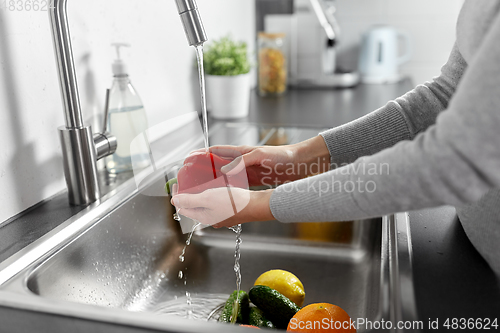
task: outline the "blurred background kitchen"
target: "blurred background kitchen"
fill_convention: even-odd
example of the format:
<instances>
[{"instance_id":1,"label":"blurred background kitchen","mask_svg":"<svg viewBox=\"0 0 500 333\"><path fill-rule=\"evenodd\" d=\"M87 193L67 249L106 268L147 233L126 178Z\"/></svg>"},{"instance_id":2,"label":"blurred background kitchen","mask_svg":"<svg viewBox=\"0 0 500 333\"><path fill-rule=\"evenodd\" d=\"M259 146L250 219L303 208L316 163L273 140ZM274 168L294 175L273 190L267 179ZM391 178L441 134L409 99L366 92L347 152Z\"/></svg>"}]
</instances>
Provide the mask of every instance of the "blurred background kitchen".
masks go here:
<instances>
[{"instance_id":1,"label":"blurred background kitchen","mask_svg":"<svg viewBox=\"0 0 500 333\"><path fill-rule=\"evenodd\" d=\"M133 82L142 97L150 124L157 124L178 115L200 109L193 48L187 45L174 1L156 0L139 1L131 0L75 0L69 2L68 7L75 61L84 117L86 122L95 126L101 122L106 88L112 83L111 63L115 56L111 42L126 42L132 45L123 52ZM10 10L2 6L0 10L0 141L2 145L0 156L0 221L4 221L31 206L65 189L60 143L56 129L64 123L59 87L47 11ZM428 0L335 0L335 15L341 30L336 49L336 65L345 70L356 71L362 34L375 24L386 24L410 33L413 48L412 57L398 69L402 77L409 77L416 84L438 75L441 65L445 62L455 39L455 23L463 1L451 0L432 1ZM245 41L255 66L256 62L256 32L266 20L261 11L283 15L309 5L307 0L197 0L209 39L214 40L229 34L233 39ZM323 32L316 19L309 21L311 31ZM253 87L256 83L256 66L252 67Z\"/></svg>"}]
</instances>

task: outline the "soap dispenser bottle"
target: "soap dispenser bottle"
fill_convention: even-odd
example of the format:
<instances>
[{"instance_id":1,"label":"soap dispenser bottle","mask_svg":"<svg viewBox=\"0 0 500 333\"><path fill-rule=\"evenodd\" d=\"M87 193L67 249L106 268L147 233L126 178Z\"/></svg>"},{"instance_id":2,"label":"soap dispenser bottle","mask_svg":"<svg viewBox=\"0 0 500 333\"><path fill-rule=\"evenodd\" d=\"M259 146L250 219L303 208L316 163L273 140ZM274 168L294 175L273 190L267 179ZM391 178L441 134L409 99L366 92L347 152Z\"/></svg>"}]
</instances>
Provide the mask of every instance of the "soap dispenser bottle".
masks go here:
<instances>
[{"instance_id":1,"label":"soap dispenser bottle","mask_svg":"<svg viewBox=\"0 0 500 333\"><path fill-rule=\"evenodd\" d=\"M130 47L130 44L120 43L111 44L116 48L117 59L112 64L113 81L109 95L108 108L109 112L107 128L109 132L116 136L118 146L116 152L107 158L106 163L106 168L108 172L114 174L134 169L136 170L148 166L149 162L149 144L146 137L146 131L148 128L148 123L145 111L141 100L135 89L132 85L129 78L126 63L120 58L120 47ZM142 136L133 140L140 135Z\"/></svg>"}]
</instances>

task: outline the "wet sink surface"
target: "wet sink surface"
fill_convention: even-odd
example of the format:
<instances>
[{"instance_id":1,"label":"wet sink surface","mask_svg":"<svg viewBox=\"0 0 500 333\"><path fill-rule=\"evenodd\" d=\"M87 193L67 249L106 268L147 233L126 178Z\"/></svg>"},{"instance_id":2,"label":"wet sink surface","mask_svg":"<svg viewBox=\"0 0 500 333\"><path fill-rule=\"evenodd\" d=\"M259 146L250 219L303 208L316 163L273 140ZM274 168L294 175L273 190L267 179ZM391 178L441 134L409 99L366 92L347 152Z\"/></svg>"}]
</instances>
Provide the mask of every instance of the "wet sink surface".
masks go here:
<instances>
[{"instance_id":1,"label":"wet sink surface","mask_svg":"<svg viewBox=\"0 0 500 333\"><path fill-rule=\"evenodd\" d=\"M115 321L167 330L174 321L157 319L142 320L141 314L152 313L163 315L175 313L181 317L186 317L186 290L191 294L195 319L205 322L209 313L235 289L234 258L235 234L227 229L206 228L197 231L186 253L186 260L180 263L179 258L187 237L173 218L174 209L169 202L169 197L146 196L139 191L131 194L122 194L136 186L130 182L122 191L112 195L110 199L82 213L67 224L66 229L57 230L40 244L36 244L21 259L39 252L42 245L47 247L45 254L41 253L39 258L34 257L23 267L19 268L3 286L0 273L0 290L20 293L36 302L64 315L68 311L104 321ZM277 222L256 222L243 225L241 253L242 289L248 291L259 274L271 269L283 269L294 273L303 282L306 293L305 303L326 302L341 306L354 318L365 318L372 320L403 318L414 315L411 311L414 306L410 299L409 312L401 307L401 280L411 287L411 279L400 279L400 267L408 272L407 262L400 263L411 251L405 221L398 221L394 216L371 220L335 223L307 223L285 224ZM240 125L226 126L219 139L213 137L212 144L227 143L229 137L235 138L235 144L251 144L264 140L270 144L281 144L292 141L299 141L316 134L318 130L270 129ZM80 227L51 247L45 244L69 228L76 227L80 222ZM221 325L204 327L204 331L221 331ZM399 250L404 250L399 256L393 254ZM179 278L179 271L183 271L184 278ZM162 178L155 183L165 183Z\"/></svg>"},{"instance_id":2,"label":"wet sink surface","mask_svg":"<svg viewBox=\"0 0 500 333\"><path fill-rule=\"evenodd\" d=\"M187 249L185 262L180 262L179 258L187 236L181 233L178 223L172 219L173 210L166 198L154 198L138 195L38 267L30 274L27 286L32 292L46 298L140 311L155 311L170 301L185 297L185 291L190 292L195 297L202 294L229 294L235 289L234 258L235 234L228 230L203 229L196 233L191 244ZM312 225L313 231L308 230L308 224L282 224L278 222L250 223L243 225L241 263L243 277L242 288L247 291L260 274L271 269L284 269L292 272L300 278L306 289L306 303L323 302L335 303L348 311L353 317L374 318L378 310L376 305L380 273L380 250L381 220ZM331 231L331 240L325 239L324 231ZM186 280L178 277L180 270L186 275Z\"/></svg>"}]
</instances>

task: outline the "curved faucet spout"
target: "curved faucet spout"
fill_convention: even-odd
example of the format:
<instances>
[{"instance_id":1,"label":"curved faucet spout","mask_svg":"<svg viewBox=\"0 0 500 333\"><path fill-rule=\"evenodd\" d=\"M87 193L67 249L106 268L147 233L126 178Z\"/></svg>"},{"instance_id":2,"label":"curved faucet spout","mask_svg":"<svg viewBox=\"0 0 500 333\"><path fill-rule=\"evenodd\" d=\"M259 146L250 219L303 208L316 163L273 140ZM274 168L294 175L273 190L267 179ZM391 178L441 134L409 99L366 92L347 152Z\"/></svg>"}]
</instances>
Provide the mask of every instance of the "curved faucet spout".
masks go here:
<instances>
[{"instance_id":1,"label":"curved faucet spout","mask_svg":"<svg viewBox=\"0 0 500 333\"><path fill-rule=\"evenodd\" d=\"M58 71L59 76L59 80L67 128L83 128L83 119L81 109L75 68L70 35L67 14L67 0L53 0L52 5L49 9L49 13Z\"/></svg>"},{"instance_id":2,"label":"curved faucet spout","mask_svg":"<svg viewBox=\"0 0 500 333\"><path fill-rule=\"evenodd\" d=\"M198 9L197 5L195 0L176 0L176 3L181 20L190 46L195 46L200 45L207 41L207 38Z\"/></svg>"},{"instance_id":3,"label":"curved faucet spout","mask_svg":"<svg viewBox=\"0 0 500 333\"><path fill-rule=\"evenodd\" d=\"M67 0L50 0L49 15L57 65L59 81L65 118L65 125L59 128L65 174L70 204L83 205L91 203L100 198L100 193L96 160L100 157L103 157L113 153L116 148L116 140L107 133L103 133L94 137L90 126L85 126L83 121L69 28L67 12ZM190 45L199 45L206 41L207 39L195 0L176 0L177 7Z\"/></svg>"}]
</instances>

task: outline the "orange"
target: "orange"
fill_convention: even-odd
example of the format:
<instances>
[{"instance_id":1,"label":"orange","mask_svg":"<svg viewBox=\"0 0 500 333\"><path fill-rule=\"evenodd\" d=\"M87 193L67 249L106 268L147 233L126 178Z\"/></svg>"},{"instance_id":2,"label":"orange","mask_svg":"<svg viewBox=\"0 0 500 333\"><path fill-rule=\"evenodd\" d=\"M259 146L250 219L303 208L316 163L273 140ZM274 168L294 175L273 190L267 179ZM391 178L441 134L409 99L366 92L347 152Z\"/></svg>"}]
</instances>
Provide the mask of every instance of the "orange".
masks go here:
<instances>
[{"instance_id":1,"label":"orange","mask_svg":"<svg viewBox=\"0 0 500 333\"><path fill-rule=\"evenodd\" d=\"M261 329L259 327L251 325L240 324L239 326L246 327L254 328L257 329Z\"/></svg>"},{"instance_id":2,"label":"orange","mask_svg":"<svg viewBox=\"0 0 500 333\"><path fill-rule=\"evenodd\" d=\"M350 316L341 308L335 305L327 303L316 303L306 306L298 311L290 321L288 325L287 332L317 333L324 332L333 332L356 333L355 322L351 321Z\"/></svg>"}]
</instances>

